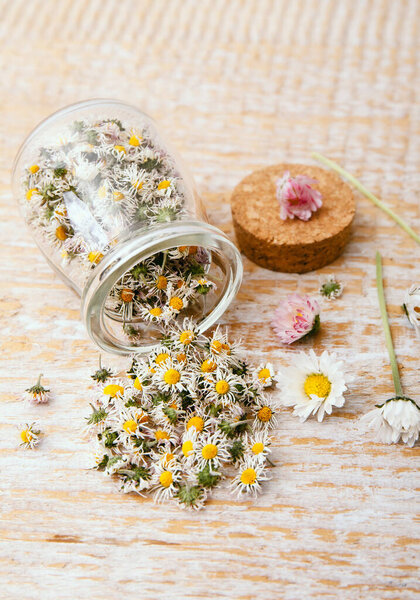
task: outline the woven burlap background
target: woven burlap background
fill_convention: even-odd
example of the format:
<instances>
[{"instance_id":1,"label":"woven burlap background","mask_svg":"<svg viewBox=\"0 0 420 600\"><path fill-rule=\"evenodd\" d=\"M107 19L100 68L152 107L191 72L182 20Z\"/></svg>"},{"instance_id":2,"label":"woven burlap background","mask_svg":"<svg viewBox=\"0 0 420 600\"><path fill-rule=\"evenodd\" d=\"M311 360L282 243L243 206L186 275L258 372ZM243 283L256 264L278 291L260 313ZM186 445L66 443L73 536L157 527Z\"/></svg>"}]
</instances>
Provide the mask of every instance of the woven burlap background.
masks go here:
<instances>
[{"instance_id":1,"label":"woven burlap background","mask_svg":"<svg viewBox=\"0 0 420 600\"><path fill-rule=\"evenodd\" d=\"M307 349L338 351L354 379L344 407L320 425L312 420L300 425L288 409L282 409L274 436L272 477L259 501L237 501L222 489L204 512L192 514L136 497L117 495L113 482L86 468L89 450L80 433L88 407L89 375L97 363L97 353L79 320L79 300L56 277L37 250L17 211L9 186L12 160L22 139L39 120L66 104L92 97L113 97L130 102L154 116L187 162L207 203L211 220L232 235L228 193L253 168L277 162L309 162L310 151L319 151L340 162L420 231L419 188L420 125L419 4L417 0L0 0L0 333L0 468L0 597L9 600L65 600L219 598L263 600L300 598L402 600L418 598L418 525L414 490L419 487L417 448L378 445L359 430L358 419L363 412L392 395L392 380L379 319L374 277L374 251L379 248L384 256L385 282L395 344L407 393L420 399L418 343L400 311L404 290L419 279L419 248L388 217L359 196L354 235L344 255L322 273L335 273L346 285L344 296L333 305L323 306L323 331ZM279 348L268 324L276 304L288 291L316 292L319 272L298 276L270 273L244 260L245 276L241 292L223 319L255 358L286 365L297 350ZM48 408L28 409L17 398L42 370L56 398ZM32 453L19 450L18 423L38 420L46 434L40 449Z\"/></svg>"}]
</instances>

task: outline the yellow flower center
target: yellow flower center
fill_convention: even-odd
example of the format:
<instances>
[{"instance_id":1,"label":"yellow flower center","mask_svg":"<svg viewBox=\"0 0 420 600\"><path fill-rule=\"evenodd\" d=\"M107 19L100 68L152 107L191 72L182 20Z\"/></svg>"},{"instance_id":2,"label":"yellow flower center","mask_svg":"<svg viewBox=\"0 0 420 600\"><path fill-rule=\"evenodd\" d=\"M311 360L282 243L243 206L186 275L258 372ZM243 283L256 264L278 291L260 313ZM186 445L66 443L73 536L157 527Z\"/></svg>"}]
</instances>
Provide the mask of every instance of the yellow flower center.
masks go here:
<instances>
[{"instance_id":1,"label":"yellow flower center","mask_svg":"<svg viewBox=\"0 0 420 600\"><path fill-rule=\"evenodd\" d=\"M121 386L116 384L109 384L103 389L103 393L104 395L108 395L112 397L114 397L118 394L119 394L123 395L125 389Z\"/></svg>"},{"instance_id":2,"label":"yellow flower center","mask_svg":"<svg viewBox=\"0 0 420 600\"><path fill-rule=\"evenodd\" d=\"M177 384L180 380L181 375L180 374L176 369L170 369L165 372L164 377L164 381L169 385L173 385Z\"/></svg>"},{"instance_id":3,"label":"yellow flower center","mask_svg":"<svg viewBox=\"0 0 420 600\"><path fill-rule=\"evenodd\" d=\"M190 418L187 424L187 430L193 427L200 433L203 429L204 425L204 421L201 417L197 416L195 416Z\"/></svg>"},{"instance_id":4,"label":"yellow flower center","mask_svg":"<svg viewBox=\"0 0 420 600\"><path fill-rule=\"evenodd\" d=\"M66 240L68 236L66 227L63 225L61 225L56 228L55 233L56 238L61 241L65 241Z\"/></svg>"},{"instance_id":5,"label":"yellow flower center","mask_svg":"<svg viewBox=\"0 0 420 600\"><path fill-rule=\"evenodd\" d=\"M260 370L258 374L258 378L262 380L265 380L271 377L271 376L270 372L268 368L264 368Z\"/></svg>"},{"instance_id":6,"label":"yellow flower center","mask_svg":"<svg viewBox=\"0 0 420 600\"><path fill-rule=\"evenodd\" d=\"M256 472L253 468L249 468L244 470L241 474L240 479L243 485L252 485L256 482L257 476Z\"/></svg>"},{"instance_id":7,"label":"yellow flower center","mask_svg":"<svg viewBox=\"0 0 420 600\"><path fill-rule=\"evenodd\" d=\"M186 440L182 445L182 451L185 457L189 456L193 451L193 442L190 440Z\"/></svg>"},{"instance_id":8,"label":"yellow flower center","mask_svg":"<svg viewBox=\"0 0 420 600\"><path fill-rule=\"evenodd\" d=\"M183 307L183 300L179 297L175 296L171 298L169 302L169 306L174 309L180 311Z\"/></svg>"},{"instance_id":9,"label":"yellow flower center","mask_svg":"<svg viewBox=\"0 0 420 600\"><path fill-rule=\"evenodd\" d=\"M185 246L180 246L179 245L178 250L183 253L187 251L188 249L188 254L191 255L196 254L197 250L197 246L189 246L191 247Z\"/></svg>"},{"instance_id":10,"label":"yellow flower center","mask_svg":"<svg viewBox=\"0 0 420 600\"><path fill-rule=\"evenodd\" d=\"M157 289L162 290L166 289L167 285L167 278L164 276L162 275L157 278L156 285Z\"/></svg>"},{"instance_id":11,"label":"yellow flower center","mask_svg":"<svg viewBox=\"0 0 420 600\"><path fill-rule=\"evenodd\" d=\"M222 349L222 343L218 340L213 340L213 341L211 344L211 349L215 352L217 353L221 351Z\"/></svg>"},{"instance_id":12,"label":"yellow flower center","mask_svg":"<svg viewBox=\"0 0 420 600\"><path fill-rule=\"evenodd\" d=\"M216 363L210 360L205 360L201 365L201 371L204 373L210 373L215 371L217 367Z\"/></svg>"},{"instance_id":13,"label":"yellow flower center","mask_svg":"<svg viewBox=\"0 0 420 600\"><path fill-rule=\"evenodd\" d=\"M257 443L254 443L251 449L254 454L257 455L263 452L264 450L264 444L260 442L255 442Z\"/></svg>"},{"instance_id":14,"label":"yellow flower center","mask_svg":"<svg viewBox=\"0 0 420 600\"><path fill-rule=\"evenodd\" d=\"M163 471L158 479L163 487L167 488L172 484L173 480L173 476L171 472L169 471Z\"/></svg>"},{"instance_id":15,"label":"yellow flower center","mask_svg":"<svg viewBox=\"0 0 420 600\"><path fill-rule=\"evenodd\" d=\"M139 378L137 376L136 379L134 381L134 388L140 391L142 390L142 384Z\"/></svg>"},{"instance_id":16,"label":"yellow flower center","mask_svg":"<svg viewBox=\"0 0 420 600\"><path fill-rule=\"evenodd\" d=\"M121 300L126 303L130 303L133 300L134 296L134 291L128 288L123 288L120 293Z\"/></svg>"},{"instance_id":17,"label":"yellow flower center","mask_svg":"<svg viewBox=\"0 0 420 600\"><path fill-rule=\"evenodd\" d=\"M162 312L162 310L160 307L157 307L150 309L150 311L149 311L152 316L157 317L161 316Z\"/></svg>"},{"instance_id":18,"label":"yellow flower center","mask_svg":"<svg viewBox=\"0 0 420 600\"><path fill-rule=\"evenodd\" d=\"M114 200L117 201L122 201L120 200L124 199L124 194L122 192L118 191L114 191L113 194Z\"/></svg>"},{"instance_id":19,"label":"yellow flower center","mask_svg":"<svg viewBox=\"0 0 420 600\"><path fill-rule=\"evenodd\" d=\"M33 174L35 174L38 170L39 172L40 167L37 165L35 164L29 167L29 171Z\"/></svg>"},{"instance_id":20,"label":"yellow flower center","mask_svg":"<svg viewBox=\"0 0 420 600\"><path fill-rule=\"evenodd\" d=\"M216 392L220 395L224 395L229 391L230 387L229 383L228 382L224 380L221 380L217 382L215 386Z\"/></svg>"},{"instance_id":21,"label":"yellow flower center","mask_svg":"<svg viewBox=\"0 0 420 600\"><path fill-rule=\"evenodd\" d=\"M20 432L22 433L20 434L22 442L25 443L29 443L33 438L33 436L30 430L27 429Z\"/></svg>"},{"instance_id":22,"label":"yellow flower center","mask_svg":"<svg viewBox=\"0 0 420 600\"><path fill-rule=\"evenodd\" d=\"M304 390L307 396L309 397L313 394L320 398L326 398L330 394L331 388L331 383L325 375L321 374L310 374L306 379L304 385Z\"/></svg>"},{"instance_id":23,"label":"yellow flower center","mask_svg":"<svg viewBox=\"0 0 420 600\"><path fill-rule=\"evenodd\" d=\"M171 184L172 183L168 180L162 180L158 185L158 190L167 189Z\"/></svg>"},{"instance_id":24,"label":"yellow flower center","mask_svg":"<svg viewBox=\"0 0 420 600\"><path fill-rule=\"evenodd\" d=\"M166 464L170 462L170 461L174 459L174 454L172 453L167 453L163 456L162 461L165 465Z\"/></svg>"},{"instance_id":25,"label":"yellow flower center","mask_svg":"<svg viewBox=\"0 0 420 600\"><path fill-rule=\"evenodd\" d=\"M155 439L158 441L164 440L168 440L170 438L169 433L163 430L156 430L155 433Z\"/></svg>"},{"instance_id":26,"label":"yellow flower center","mask_svg":"<svg viewBox=\"0 0 420 600\"><path fill-rule=\"evenodd\" d=\"M29 202L31 200L32 196L34 193L38 193L38 189L36 188L30 188L26 193L26 198Z\"/></svg>"},{"instance_id":27,"label":"yellow flower center","mask_svg":"<svg viewBox=\"0 0 420 600\"><path fill-rule=\"evenodd\" d=\"M270 420L272 416L272 412L271 408L267 406L263 406L257 413L257 417L260 421L265 422L271 421Z\"/></svg>"},{"instance_id":28,"label":"yellow flower center","mask_svg":"<svg viewBox=\"0 0 420 600\"><path fill-rule=\"evenodd\" d=\"M93 251L88 254L88 260L92 263L98 264L102 259L103 258L103 254L98 251Z\"/></svg>"},{"instance_id":29,"label":"yellow flower center","mask_svg":"<svg viewBox=\"0 0 420 600\"><path fill-rule=\"evenodd\" d=\"M156 364L160 364L164 362L169 358L169 354L167 353L161 353L156 356L155 361Z\"/></svg>"},{"instance_id":30,"label":"yellow flower center","mask_svg":"<svg viewBox=\"0 0 420 600\"><path fill-rule=\"evenodd\" d=\"M125 421L123 425L123 429L128 433L133 433L136 431L137 427L137 423L135 420L131 419L126 421Z\"/></svg>"},{"instance_id":31,"label":"yellow flower center","mask_svg":"<svg viewBox=\"0 0 420 600\"><path fill-rule=\"evenodd\" d=\"M140 141L142 138L135 135L132 135L129 140L129 144L132 146L138 146L140 145Z\"/></svg>"},{"instance_id":32,"label":"yellow flower center","mask_svg":"<svg viewBox=\"0 0 420 600\"><path fill-rule=\"evenodd\" d=\"M119 152L127 153L126 152L126 148L125 150L124 146L120 145L115 145L114 148L116 150Z\"/></svg>"},{"instance_id":33,"label":"yellow flower center","mask_svg":"<svg viewBox=\"0 0 420 600\"><path fill-rule=\"evenodd\" d=\"M218 453L218 447L214 444L209 443L211 444L206 444L202 449L202 457L206 460L210 460L216 457Z\"/></svg>"},{"instance_id":34,"label":"yellow flower center","mask_svg":"<svg viewBox=\"0 0 420 600\"><path fill-rule=\"evenodd\" d=\"M193 341L194 337L194 333L190 330L184 330L180 335L179 339L182 344L187 345L188 345Z\"/></svg>"},{"instance_id":35,"label":"yellow flower center","mask_svg":"<svg viewBox=\"0 0 420 600\"><path fill-rule=\"evenodd\" d=\"M141 190L143 186L143 181L137 180L136 180L132 182L133 187L138 190Z\"/></svg>"},{"instance_id":36,"label":"yellow flower center","mask_svg":"<svg viewBox=\"0 0 420 600\"><path fill-rule=\"evenodd\" d=\"M136 413L136 419L138 423L143 423L148 422L149 418L149 416L142 410L140 410L140 411Z\"/></svg>"},{"instance_id":37,"label":"yellow flower center","mask_svg":"<svg viewBox=\"0 0 420 600\"><path fill-rule=\"evenodd\" d=\"M186 360L186 354L183 352L179 352L176 357L179 362L185 362Z\"/></svg>"}]
</instances>

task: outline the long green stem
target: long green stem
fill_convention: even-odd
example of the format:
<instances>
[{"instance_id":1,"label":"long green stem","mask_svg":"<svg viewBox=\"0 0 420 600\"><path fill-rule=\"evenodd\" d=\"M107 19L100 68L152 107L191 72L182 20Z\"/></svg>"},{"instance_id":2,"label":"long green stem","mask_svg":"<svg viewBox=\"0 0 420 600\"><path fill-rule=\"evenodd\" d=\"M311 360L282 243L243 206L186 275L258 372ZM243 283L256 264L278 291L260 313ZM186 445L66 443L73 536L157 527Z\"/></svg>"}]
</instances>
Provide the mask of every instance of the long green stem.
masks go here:
<instances>
[{"instance_id":1,"label":"long green stem","mask_svg":"<svg viewBox=\"0 0 420 600\"><path fill-rule=\"evenodd\" d=\"M387 312L383 287L382 264L382 259L380 253L376 252L376 279L378 298L385 336L386 344L390 360L394 385L396 396L403 396L403 392L396 358L390 329Z\"/></svg>"},{"instance_id":2,"label":"long green stem","mask_svg":"<svg viewBox=\"0 0 420 600\"><path fill-rule=\"evenodd\" d=\"M333 170L338 173L354 185L359 191L393 219L399 226L419 244L420 244L420 236L402 219L391 209L368 190L353 176L333 161L318 153L312 153L311 156L315 159L328 166Z\"/></svg>"}]
</instances>

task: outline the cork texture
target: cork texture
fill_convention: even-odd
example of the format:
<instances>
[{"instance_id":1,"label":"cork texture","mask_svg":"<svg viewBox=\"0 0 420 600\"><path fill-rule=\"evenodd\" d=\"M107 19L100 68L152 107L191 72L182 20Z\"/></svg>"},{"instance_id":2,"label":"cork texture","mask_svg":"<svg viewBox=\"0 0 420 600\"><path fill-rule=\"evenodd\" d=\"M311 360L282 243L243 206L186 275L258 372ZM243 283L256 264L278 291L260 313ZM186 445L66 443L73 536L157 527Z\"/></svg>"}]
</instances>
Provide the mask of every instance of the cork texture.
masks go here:
<instances>
[{"instance_id":1,"label":"cork texture","mask_svg":"<svg viewBox=\"0 0 420 600\"><path fill-rule=\"evenodd\" d=\"M257 170L246 177L235 187L231 199L231 207L234 226L238 243L243 253L258 265L277 271L302 273L314 270L333 262L343 251L351 235L351 228L355 213L355 202L351 188L336 175L318 167L307 165L282 163ZM310 221L303 221L295 218L283 220L280 217L279 205L276 195L276 179L283 176L287 170L292 176L305 175L317 180L318 184L314 187L322 193L323 206L311 216Z\"/></svg>"}]
</instances>

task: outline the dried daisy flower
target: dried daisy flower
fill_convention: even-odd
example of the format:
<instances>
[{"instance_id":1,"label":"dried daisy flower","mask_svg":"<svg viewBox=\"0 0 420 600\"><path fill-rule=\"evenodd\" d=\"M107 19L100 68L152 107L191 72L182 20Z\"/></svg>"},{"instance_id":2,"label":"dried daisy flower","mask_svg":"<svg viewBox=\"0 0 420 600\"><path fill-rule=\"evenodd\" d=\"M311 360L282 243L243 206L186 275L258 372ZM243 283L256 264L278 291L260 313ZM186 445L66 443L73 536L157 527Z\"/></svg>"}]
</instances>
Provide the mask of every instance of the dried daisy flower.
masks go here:
<instances>
[{"instance_id":1,"label":"dried daisy flower","mask_svg":"<svg viewBox=\"0 0 420 600\"><path fill-rule=\"evenodd\" d=\"M36 384L25 391L24 397L29 403L34 404L44 404L48 403L51 398L50 389L44 388L41 384L42 374L40 374Z\"/></svg>"},{"instance_id":2,"label":"dried daisy flower","mask_svg":"<svg viewBox=\"0 0 420 600\"><path fill-rule=\"evenodd\" d=\"M397 443L400 439L410 447L414 445L420 435L420 407L418 403L404 394L401 382L388 319L383 286L382 265L381 255L377 251L376 258L376 278L379 304L384 331L386 344L390 360L394 386L395 396L378 405L361 418L361 422L374 430L377 441L385 443Z\"/></svg>"},{"instance_id":3,"label":"dried daisy flower","mask_svg":"<svg viewBox=\"0 0 420 600\"><path fill-rule=\"evenodd\" d=\"M317 185L319 181L304 175L298 175L293 178L287 170L282 178L278 178L276 182L276 196L280 205L280 217L284 220L297 218L304 221L308 221L311 217L313 212L316 212L322 205L322 194L317 190L312 188L313 185Z\"/></svg>"},{"instance_id":4,"label":"dried daisy flower","mask_svg":"<svg viewBox=\"0 0 420 600\"><path fill-rule=\"evenodd\" d=\"M26 424L21 427L20 434L21 443L20 445L26 449L33 449L39 444L41 431L35 422L31 424Z\"/></svg>"},{"instance_id":5,"label":"dried daisy flower","mask_svg":"<svg viewBox=\"0 0 420 600\"><path fill-rule=\"evenodd\" d=\"M113 374L111 370L107 368L102 366L101 359L101 355L99 355L99 367L97 371L91 375L91 378L95 381L99 383L104 383L108 379L113 376Z\"/></svg>"},{"instance_id":6,"label":"dried daisy flower","mask_svg":"<svg viewBox=\"0 0 420 600\"><path fill-rule=\"evenodd\" d=\"M274 368L268 363L256 369L240 357L240 345L229 340L227 333L217 328L209 338L201 334L193 320L185 319L181 322L162 325L163 343L152 351L147 358L135 356L127 373L127 380L112 375L94 389L91 401L92 412L87 419L87 426L95 443L94 468L117 480L123 493L134 492L143 495L151 494L157 501L175 502L186 509L200 509L214 488L234 470L241 489L253 494L260 489L260 483L266 479L270 439L269 432L276 423L276 404L264 394L263 390L274 377ZM244 472L249 461L256 474L255 478Z\"/></svg>"},{"instance_id":7,"label":"dried daisy flower","mask_svg":"<svg viewBox=\"0 0 420 600\"><path fill-rule=\"evenodd\" d=\"M406 291L404 301L402 307L410 323L415 330L416 335L420 340L420 286L412 285L409 290Z\"/></svg>"},{"instance_id":8,"label":"dried daisy flower","mask_svg":"<svg viewBox=\"0 0 420 600\"><path fill-rule=\"evenodd\" d=\"M331 354L325 351L318 357L312 349L308 353L300 352L295 358L294 366L280 368L278 375L278 382L282 390L281 403L286 406L294 406L293 414L299 417L302 422L315 413L319 422L323 420L325 414L331 414L333 407L342 407L345 401L344 394L347 388L343 368L343 362L337 360L336 354Z\"/></svg>"},{"instance_id":9,"label":"dried daisy flower","mask_svg":"<svg viewBox=\"0 0 420 600\"><path fill-rule=\"evenodd\" d=\"M239 467L238 473L231 483L232 490L237 493L238 497L245 494L256 496L261 490L261 482L267 480L268 478L261 463L252 458L248 458L242 462Z\"/></svg>"},{"instance_id":10,"label":"dried daisy flower","mask_svg":"<svg viewBox=\"0 0 420 600\"><path fill-rule=\"evenodd\" d=\"M318 302L314 299L306 295L300 295L295 293L288 296L285 300L281 302L274 314L274 318L272 322L272 326L277 336L283 344L291 344L298 340L310 335L317 333L320 327L320 308Z\"/></svg>"},{"instance_id":11,"label":"dried daisy flower","mask_svg":"<svg viewBox=\"0 0 420 600\"><path fill-rule=\"evenodd\" d=\"M321 281L319 292L320 295L327 300L334 300L341 296L343 291L343 284L337 281L334 275L330 274Z\"/></svg>"}]
</instances>

